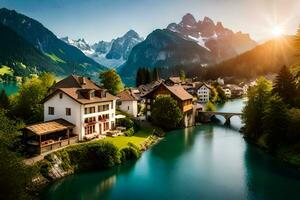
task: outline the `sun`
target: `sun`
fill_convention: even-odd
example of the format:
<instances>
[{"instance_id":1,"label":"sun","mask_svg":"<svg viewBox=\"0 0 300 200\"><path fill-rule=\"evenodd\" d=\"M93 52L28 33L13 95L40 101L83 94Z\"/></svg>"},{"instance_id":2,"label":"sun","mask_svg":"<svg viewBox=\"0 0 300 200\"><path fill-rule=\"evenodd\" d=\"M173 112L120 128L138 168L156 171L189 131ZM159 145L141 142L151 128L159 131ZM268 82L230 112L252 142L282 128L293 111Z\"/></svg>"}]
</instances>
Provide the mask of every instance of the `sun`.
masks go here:
<instances>
[{"instance_id":1,"label":"sun","mask_svg":"<svg viewBox=\"0 0 300 200\"><path fill-rule=\"evenodd\" d=\"M276 27L273 27L272 31L272 35L275 37L279 37L283 35L284 32L283 27L279 26L274 26Z\"/></svg>"}]
</instances>

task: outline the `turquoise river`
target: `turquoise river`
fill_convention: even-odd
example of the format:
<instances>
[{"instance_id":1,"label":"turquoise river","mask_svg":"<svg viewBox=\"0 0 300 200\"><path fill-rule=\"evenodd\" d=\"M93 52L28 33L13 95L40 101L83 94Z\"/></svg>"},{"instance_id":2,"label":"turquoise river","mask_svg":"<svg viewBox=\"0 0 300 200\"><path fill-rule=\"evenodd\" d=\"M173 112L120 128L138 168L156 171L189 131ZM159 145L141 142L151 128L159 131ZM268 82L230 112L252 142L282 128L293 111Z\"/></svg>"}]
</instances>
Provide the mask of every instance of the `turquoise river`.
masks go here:
<instances>
[{"instance_id":1,"label":"turquoise river","mask_svg":"<svg viewBox=\"0 0 300 200\"><path fill-rule=\"evenodd\" d=\"M82 200L109 199L117 200L121 199L136 200L158 200L162 199L179 200L187 199L194 200L263 200L300 199L300 172L284 165L256 147L245 142L242 136L238 131L242 124L238 116L231 119L231 127L226 127L221 124L225 121L220 117L219 123L172 131L158 144L143 154L138 161L130 163L105 171L92 172L73 175L52 184L43 191L42 199ZM228 102L222 106L217 107L221 111L240 112L243 106L243 100L239 99Z\"/></svg>"}]
</instances>

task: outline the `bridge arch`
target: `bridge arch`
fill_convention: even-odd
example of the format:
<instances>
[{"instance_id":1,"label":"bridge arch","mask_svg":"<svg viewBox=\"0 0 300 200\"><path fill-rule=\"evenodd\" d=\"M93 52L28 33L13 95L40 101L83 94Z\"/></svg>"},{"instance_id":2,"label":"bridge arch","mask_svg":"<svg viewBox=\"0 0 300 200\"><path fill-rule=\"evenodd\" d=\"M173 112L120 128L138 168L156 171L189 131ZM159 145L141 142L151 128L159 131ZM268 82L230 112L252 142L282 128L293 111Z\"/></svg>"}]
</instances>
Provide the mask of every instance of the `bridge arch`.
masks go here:
<instances>
[{"instance_id":1,"label":"bridge arch","mask_svg":"<svg viewBox=\"0 0 300 200\"><path fill-rule=\"evenodd\" d=\"M224 117L225 121L225 124L230 124L230 119L234 116L240 116L243 114L241 113L226 112L222 112L206 111L199 111L198 114L203 115L207 120L207 118L211 119L214 116L220 116Z\"/></svg>"}]
</instances>

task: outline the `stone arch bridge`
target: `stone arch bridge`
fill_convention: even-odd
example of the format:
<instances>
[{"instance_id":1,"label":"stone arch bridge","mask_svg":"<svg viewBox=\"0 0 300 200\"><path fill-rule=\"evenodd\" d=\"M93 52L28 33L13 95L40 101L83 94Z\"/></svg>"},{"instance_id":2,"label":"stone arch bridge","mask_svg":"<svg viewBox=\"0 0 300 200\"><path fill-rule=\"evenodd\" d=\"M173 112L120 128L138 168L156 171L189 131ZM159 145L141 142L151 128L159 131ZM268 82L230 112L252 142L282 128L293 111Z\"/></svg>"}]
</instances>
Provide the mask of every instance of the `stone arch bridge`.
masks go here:
<instances>
[{"instance_id":1,"label":"stone arch bridge","mask_svg":"<svg viewBox=\"0 0 300 200\"><path fill-rule=\"evenodd\" d=\"M234 112L226 112L210 111L199 111L198 114L202 116L202 119L207 120L205 121L212 119L210 118L217 115L222 116L225 118L225 124L230 124L230 121L231 117L236 116L242 117L242 113Z\"/></svg>"}]
</instances>

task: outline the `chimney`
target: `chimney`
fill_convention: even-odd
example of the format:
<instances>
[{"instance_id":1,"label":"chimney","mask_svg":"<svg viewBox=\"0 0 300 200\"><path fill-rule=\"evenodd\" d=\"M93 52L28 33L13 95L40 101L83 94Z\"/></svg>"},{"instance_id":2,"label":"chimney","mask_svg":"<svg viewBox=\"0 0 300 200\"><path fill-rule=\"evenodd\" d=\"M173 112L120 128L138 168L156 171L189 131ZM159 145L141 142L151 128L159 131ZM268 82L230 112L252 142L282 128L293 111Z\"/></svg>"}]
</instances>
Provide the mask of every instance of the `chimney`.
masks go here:
<instances>
[{"instance_id":1,"label":"chimney","mask_svg":"<svg viewBox=\"0 0 300 200\"><path fill-rule=\"evenodd\" d=\"M81 85L85 85L86 83L86 81L84 77L79 77L79 81Z\"/></svg>"}]
</instances>

